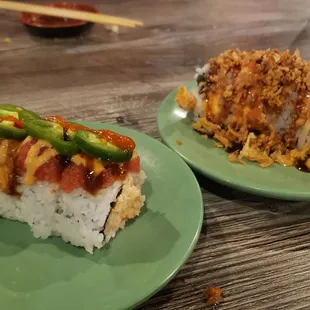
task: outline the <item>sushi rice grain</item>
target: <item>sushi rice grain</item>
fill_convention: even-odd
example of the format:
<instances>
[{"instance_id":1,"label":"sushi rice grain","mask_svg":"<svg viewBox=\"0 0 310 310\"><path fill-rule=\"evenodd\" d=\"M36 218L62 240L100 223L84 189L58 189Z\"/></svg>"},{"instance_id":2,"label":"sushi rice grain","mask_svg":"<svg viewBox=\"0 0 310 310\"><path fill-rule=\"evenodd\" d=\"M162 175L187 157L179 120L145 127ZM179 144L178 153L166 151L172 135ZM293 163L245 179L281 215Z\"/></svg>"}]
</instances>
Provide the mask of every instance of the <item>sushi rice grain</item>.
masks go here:
<instances>
[{"instance_id":1,"label":"sushi rice grain","mask_svg":"<svg viewBox=\"0 0 310 310\"><path fill-rule=\"evenodd\" d=\"M45 239L52 236L60 236L65 242L69 242L75 246L84 247L89 253L93 253L94 248L101 248L113 238L118 230L124 228L126 220L139 215L141 209L144 204L145 196L141 195L141 187L146 177L143 171L138 174L129 173L124 181L116 181L109 187L103 190L95 196L90 194L81 188L75 190L71 193L65 193L56 186L46 182L37 182L32 185L20 185L18 189L22 196L16 198L0 191L0 217L27 223L31 228L33 235L37 238Z\"/></svg>"}]
</instances>

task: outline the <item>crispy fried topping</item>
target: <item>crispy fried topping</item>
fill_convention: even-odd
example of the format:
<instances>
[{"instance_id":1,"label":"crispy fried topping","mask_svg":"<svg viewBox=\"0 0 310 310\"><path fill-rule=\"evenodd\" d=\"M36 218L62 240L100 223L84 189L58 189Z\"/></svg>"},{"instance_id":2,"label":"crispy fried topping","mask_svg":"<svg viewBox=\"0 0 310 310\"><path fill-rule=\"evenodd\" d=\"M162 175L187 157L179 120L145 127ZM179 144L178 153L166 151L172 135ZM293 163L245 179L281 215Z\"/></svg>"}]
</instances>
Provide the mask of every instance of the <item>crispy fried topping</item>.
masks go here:
<instances>
[{"instance_id":1,"label":"crispy fried topping","mask_svg":"<svg viewBox=\"0 0 310 310\"><path fill-rule=\"evenodd\" d=\"M197 101L194 95L190 92L183 86L179 88L176 98L176 101L179 106L186 111L192 110L195 106L197 102Z\"/></svg>"},{"instance_id":2,"label":"crispy fried topping","mask_svg":"<svg viewBox=\"0 0 310 310\"><path fill-rule=\"evenodd\" d=\"M231 147L235 143L239 143L243 146L241 150L229 156L230 161L239 162L244 158L257 162L262 167L266 167L276 162L282 165L289 166L294 165L299 159L306 160L310 151L308 144L310 140L310 126L307 121L310 117L310 63L301 58L298 49L292 54L287 50L283 52L276 49L246 51L242 51L238 50L229 50L216 57L210 59L208 63L209 68L204 77L204 85L201 95L202 100L207 103L202 107L202 116L192 127L200 133L211 136L226 149ZM189 110L193 109L196 104L195 96L181 86L177 96L177 102L182 109Z\"/></svg>"}]
</instances>

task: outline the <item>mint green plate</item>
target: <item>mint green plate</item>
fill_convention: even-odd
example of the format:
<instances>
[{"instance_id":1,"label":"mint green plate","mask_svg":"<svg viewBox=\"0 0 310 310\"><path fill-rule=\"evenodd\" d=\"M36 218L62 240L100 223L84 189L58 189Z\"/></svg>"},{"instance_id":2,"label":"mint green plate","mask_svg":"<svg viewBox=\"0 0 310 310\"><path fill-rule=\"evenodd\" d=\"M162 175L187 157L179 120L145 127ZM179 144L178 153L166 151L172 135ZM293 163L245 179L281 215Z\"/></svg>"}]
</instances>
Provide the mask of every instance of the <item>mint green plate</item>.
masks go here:
<instances>
[{"instance_id":1,"label":"mint green plate","mask_svg":"<svg viewBox=\"0 0 310 310\"><path fill-rule=\"evenodd\" d=\"M310 200L310 174L298 171L295 167L285 167L275 164L267 168L260 168L257 164L248 162L244 165L229 162L227 153L222 149L214 147L214 140L203 138L192 129L191 113L187 114L175 104L175 98L177 90L173 90L165 99L159 109L157 118L158 128L163 141L167 145L183 158L192 167L204 175L224 185L257 195L288 200ZM194 81L184 84L191 89L195 87ZM182 146L176 143L177 140L182 140Z\"/></svg>"},{"instance_id":2,"label":"mint green plate","mask_svg":"<svg viewBox=\"0 0 310 310\"><path fill-rule=\"evenodd\" d=\"M147 173L147 180L143 187L143 193L147 196L146 206L140 217L130 223L117 235L108 248L97 250L93 256L82 250L64 242L59 237L43 240L34 238L26 224L0 219L0 309L19 310L66 310L105 309L118 310L128 309L144 301L166 284L174 276L190 255L198 239L203 219L203 206L200 188L190 168L173 152L159 142L141 133L118 126L87 122L82 122L83 124L97 129L106 128L131 136L136 142L141 158L142 169Z\"/></svg>"}]
</instances>

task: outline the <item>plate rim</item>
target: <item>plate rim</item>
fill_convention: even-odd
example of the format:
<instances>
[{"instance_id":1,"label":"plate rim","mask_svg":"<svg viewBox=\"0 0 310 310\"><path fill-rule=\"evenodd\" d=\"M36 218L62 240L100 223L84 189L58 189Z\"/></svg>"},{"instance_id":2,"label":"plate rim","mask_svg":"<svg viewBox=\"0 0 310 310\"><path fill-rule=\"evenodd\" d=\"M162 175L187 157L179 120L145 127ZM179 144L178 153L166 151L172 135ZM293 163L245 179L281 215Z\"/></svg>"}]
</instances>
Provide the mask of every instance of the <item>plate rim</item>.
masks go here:
<instances>
[{"instance_id":1,"label":"plate rim","mask_svg":"<svg viewBox=\"0 0 310 310\"><path fill-rule=\"evenodd\" d=\"M305 193L305 191L296 193L295 191L278 191L276 192L267 188L262 188L249 185L246 184L241 181L233 179L222 174L215 173L206 169L201 168L199 164L196 164L194 160L186 156L167 139L165 134L163 134L163 127L161 124L161 120L160 113L165 106L172 106L173 104L170 99L181 85L178 86L178 87L171 90L165 97L162 102L159 106L157 110L157 126L163 143L171 149L181 157L187 164L193 168L202 175L215 181L218 183L228 187L242 191L242 192L267 198L277 199L281 200L292 201L310 201L310 191ZM188 87L194 86L192 85L196 82L193 80L185 82L181 84ZM287 169L287 168L279 166L278 168Z\"/></svg>"}]
</instances>

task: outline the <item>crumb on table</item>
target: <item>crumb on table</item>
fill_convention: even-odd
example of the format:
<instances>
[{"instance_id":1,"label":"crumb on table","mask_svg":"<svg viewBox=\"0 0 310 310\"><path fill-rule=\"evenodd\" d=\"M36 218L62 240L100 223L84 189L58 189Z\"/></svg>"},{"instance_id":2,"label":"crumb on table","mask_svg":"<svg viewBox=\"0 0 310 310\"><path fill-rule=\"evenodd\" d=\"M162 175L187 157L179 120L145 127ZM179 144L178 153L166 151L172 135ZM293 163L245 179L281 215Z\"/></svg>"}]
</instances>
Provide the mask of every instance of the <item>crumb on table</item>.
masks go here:
<instances>
[{"instance_id":1,"label":"crumb on table","mask_svg":"<svg viewBox=\"0 0 310 310\"><path fill-rule=\"evenodd\" d=\"M176 142L178 145L182 145L183 144L181 140L176 140Z\"/></svg>"},{"instance_id":2,"label":"crumb on table","mask_svg":"<svg viewBox=\"0 0 310 310\"><path fill-rule=\"evenodd\" d=\"M207 299L207 304L213 306L218 305L222 299L222 291L220 288L214 287L208 287L205 292L205 295Z\"/></svg>"},{"instance_id":3,"label":"crumb on table","mask_svg":"<svg viewBox=\"0 0 310 310\"><path fill-rule=\"evenodd\" d=\"M7 37L3 39L4 44L5 43L9 43L8 44L12 42L13 41L9 38Z\"/></svg>"},{"instance_id":4,"label":"crumb on table","mask_svg":"<svg viewBox=\"0 0 310 310\"><path fill-rule=\"evenodd\" d=\"M119 26L117 25L106 25L106 27L105 25L106 29L114 33L119 33Z\"/></svg>"}]
</instances>

